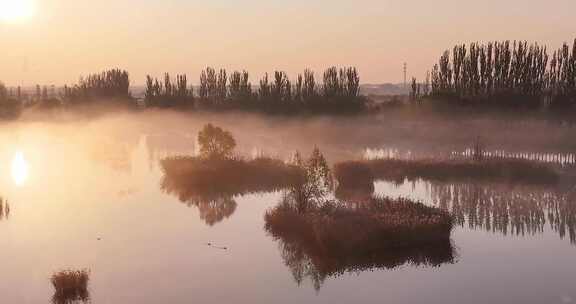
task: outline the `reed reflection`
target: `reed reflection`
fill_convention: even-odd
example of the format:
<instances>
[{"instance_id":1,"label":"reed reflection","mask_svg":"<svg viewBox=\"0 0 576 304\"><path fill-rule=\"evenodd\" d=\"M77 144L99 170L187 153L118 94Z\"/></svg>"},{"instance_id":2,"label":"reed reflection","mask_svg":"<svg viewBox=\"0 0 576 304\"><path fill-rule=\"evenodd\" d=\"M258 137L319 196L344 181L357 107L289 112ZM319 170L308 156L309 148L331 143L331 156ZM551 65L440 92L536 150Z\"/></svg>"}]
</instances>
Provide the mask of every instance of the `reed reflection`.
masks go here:
<instances>
[{"instance_id":1,"label":"reed reflection","mask_svg":"<svg viewBox=\"0 0 576 304\"><path fill-rule=\"evenodd\" d=\"M352 162L342 162L334 166L334 176L337 182L335 193L336 199L353 204L358 204L367 201L373 197L375 189L374 186L374 175L368 166L359 166Z\"/></svg>"},{"instance_id":2,"label":"reed reflection","mask_svg":"<svg viewBox=\"0 0 576 304\"><path fill-rule=\"evenodd\" d=\"M7 200L0 198L0 221L9 219L10 215L10 206Z\"/></svg>"},{"instance_id":3,"label":"reed reflection","mask_svg":"<svg viewBox=\"0 0 576 304\"><path fill-rule=\"evenodd\" d=\"M434 204L445 210L449 210L454 216L458 224L475 229L484 229L488 231L497 232L507 235L531 235L543 232L547 223L552 230L558 233L563 240L567 236L572 244L576 244L576 191L572 189L562 189L558 187L512 186L504 184L484 183L446 182L430 182L429 186L431 199Z\"/></svg>"}]
</instances>

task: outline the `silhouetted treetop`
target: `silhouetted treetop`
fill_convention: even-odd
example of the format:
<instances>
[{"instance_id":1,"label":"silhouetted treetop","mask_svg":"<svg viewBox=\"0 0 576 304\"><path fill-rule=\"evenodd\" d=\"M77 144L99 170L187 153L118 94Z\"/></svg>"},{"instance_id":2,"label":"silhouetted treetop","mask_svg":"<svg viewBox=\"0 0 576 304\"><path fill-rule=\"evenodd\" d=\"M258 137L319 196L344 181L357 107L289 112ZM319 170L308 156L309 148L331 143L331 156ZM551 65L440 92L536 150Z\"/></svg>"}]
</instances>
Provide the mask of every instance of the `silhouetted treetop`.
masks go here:
<instances>
[{"instance_id":1,"label":"silhouetted treetop","mask_svg":"<svg viewBox=\"0 0 576 304\"><path fill-rule=\"evenodd\" d=\"M283 71L275 71L271 73L265 73L258 82L258 86L253 88L247 71L234 71L229 73L224 69L217 70L211 67L207 67L200 73L197 99L194 95L192 87L186 89L186 79L184 75L177 76L177 84L172 84L167 74L163 84L157 80L147 76L145 100L147 106L162 107L169 107L183 105L192 105L197 108L210 109L231 109L254 110L273 112L317 111L322 112L350 112L362 110L365 106L366 99L360 96L360 79L356 68L330 68L324 72L324 82L321 86L317 85L313 72L305 69L304 74L299 74L295 81L290 80L287 74Z\"/></svg>"},{"instance_id":2,"label":"silhouetted treetop","mask_svg":"<svg viewBox=\"0 0 576 304\"><path fill-rule=\"evenodd\" d=\"M546 105L551 107L576 105L576 39L571 47L566 43L559 49L554 51L550 57L547 48L536 43L529 44L525 41L514 41L490 42L486 44L472 43L468 46L464 45L456 45L451 52L446 50L432 70L432 96L447 97L469 102L494 103L522 106L535 106Z\"/></svg>"},{"instance_id":3,"label":"silhouetted treetop","mask_svg":"<svg viewBox=\"0 0 576 304\"><path fill-rule=\"evenodd\" d=\"M235 140L231 133L222 129L211 124L206 124L203 128L198 135L198 140L200 147L200 155L205 158L228 158L232 156L233 149L235 148L236 144Z\"/></svg>"},{"instance_id":4,"label":"silhouetted treetop","mask_svg":"<svg viewBox=\"0 0 576 304\"><path fill-rule=\"evenodd\" d=\"M71 87L65 86L63 94L64 95L64 99L70 102L79 102L98 99L131 99L129 75L127 71L116 69L112 69L100 73L88 75L87 77L82 77L77 84Z\"/></svg>"}]
</instances>

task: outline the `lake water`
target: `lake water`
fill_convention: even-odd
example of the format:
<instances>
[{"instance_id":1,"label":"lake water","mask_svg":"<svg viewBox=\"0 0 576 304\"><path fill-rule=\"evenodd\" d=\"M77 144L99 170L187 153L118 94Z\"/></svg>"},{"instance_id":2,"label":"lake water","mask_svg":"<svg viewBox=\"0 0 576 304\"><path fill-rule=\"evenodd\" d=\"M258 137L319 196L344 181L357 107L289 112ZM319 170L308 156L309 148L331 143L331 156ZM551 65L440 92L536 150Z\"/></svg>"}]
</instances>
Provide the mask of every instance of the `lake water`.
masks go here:
<instances>
[{"instance_id":1,"label":"lake water","mask_svg":"<svg viewBox=\"0 0 576 304\"><path fill-rule=\"evenodd\" d=\"M262 154L286 159L295 149L307 153L317 145L331 162L362 157L368 149L392 149L431 154L465 150L476 134L482 135L495 150L544 153L573 153L575 128L538 122L523 124L498 123L505 129L491 136L484 120L446 122L442 119L427 122L407 120L397 117L291 119L233 115L189 116L161 113L53 123L33 121L7 123L0 127L0 195L4 200L0 223L0 303L49 303L54 293L49 278L53 272L63 269L89 268L91 272L89 287L92 303L423 303L576 303L576 247L574 233L576 222L576 188L569 180L553 188L517 185L430 182L426 181L375 182L375 194L396 197L408 197L452 211L459 221L452 233L455 261L434 267L405 264L393 269L351 272L329 277L316 288L310 279L296 282L278 242L264 231L264 213L280 201L282 193L264 193L239 196L218 204L191 204L163 191L160 186L162 175L158 161L168 155L195 154L195 136L205 122L211 122L232 131L238 143L238 153L247 157ZM559 170L571 171L565 164L558 164Z\"/></svg>"}]
</instances>

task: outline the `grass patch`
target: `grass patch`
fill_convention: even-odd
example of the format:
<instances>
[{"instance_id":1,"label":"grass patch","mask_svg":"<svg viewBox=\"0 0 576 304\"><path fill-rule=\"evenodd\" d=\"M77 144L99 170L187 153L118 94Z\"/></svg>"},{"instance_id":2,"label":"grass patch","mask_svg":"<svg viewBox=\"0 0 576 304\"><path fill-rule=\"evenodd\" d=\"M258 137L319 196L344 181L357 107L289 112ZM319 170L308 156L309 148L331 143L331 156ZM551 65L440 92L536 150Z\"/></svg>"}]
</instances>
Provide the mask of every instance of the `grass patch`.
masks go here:
<instances>
[{"instance_id":1,"label":"grass patch","mask_svg":"<svg viewBox=\"0 0 576 304\"><path fill-rule=\"evenodd\" d=\"M90 271L86 269L81 270L65 270L54 273L51 277L50 280L55 290L53 298L53 303L60 304L79 302L89 302L89 297L88 286Z\"/></svg>"},{"instance_id":2,"label":"grass patch","mask_svg":"<svg viewBox=\"0 0 576 304\"><path fill-rule=\"evenodd\" d=\"M279 160L268 158L258 158L253 160L212 158L186 157L171 157L161 161L164 177L161 183L162 188L168 193L177 195L181 201L197 200L210 201L226 197L250 193L276 191L289 187L299 175L299 168L285 163Z\"/></svg>"},{"instance_id":3,"label":"grass patch","mask_svg":"<svg viewBox=\"0 0 576 304\"><path fill-rule=\"evenodd\" d=\"M291 201L285 199L276 207L265 214L265 229L276 239L280 240L285 262L292 270L293 274L298 282L305 276L312 278L316 288L326 277L350 271L360 271L377 268L393 268L406 263L418 265L437 265L454 261L454 256L450 240L450 235L453 225L453 220L447 212L404 199L372 198L369 203L356 208L350 208L340 203L328 202L308 208L306 212L299 212Z\"/></svg>"},{"instance_id":4,"label":"grass patch","mask_svg":"<svg viewBox=\"0 0 576 304\"><path fill-rule=\"evenodd\" d=\"M535 162L524 160L514 160L510 159L477 161L469 160L441 160L433 159L411 160L387 159L351 161L336 165L344 172L336 176L340 184L348 185L350 180L362 180L367 179L371 176L375 179L381 179L391 181L401 182L406 179L410 180L421 179L442 181L461 180L490 180L503 181L511 183L542 184L556 184L559 179L558 173L551 167Z\"/></svg>"}]
</instances>

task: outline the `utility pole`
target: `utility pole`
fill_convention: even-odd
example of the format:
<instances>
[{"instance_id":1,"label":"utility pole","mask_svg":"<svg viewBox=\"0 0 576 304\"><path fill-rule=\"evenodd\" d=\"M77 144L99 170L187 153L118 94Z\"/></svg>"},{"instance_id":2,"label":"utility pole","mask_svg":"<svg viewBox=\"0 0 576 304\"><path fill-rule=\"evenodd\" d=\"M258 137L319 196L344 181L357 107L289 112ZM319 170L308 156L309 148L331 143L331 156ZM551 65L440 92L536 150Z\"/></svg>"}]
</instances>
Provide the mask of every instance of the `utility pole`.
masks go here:
<instances>
[{"instance_id":1,"label":"utility pole","mask_svg":"<svg viewBox=\"0 0 576 304\"><path fill-rule=\"evenodd\" d=\"M404 88L407 88L407 63L404 63L403 67L404 79Z\"/></svg>"}]
</instances>

